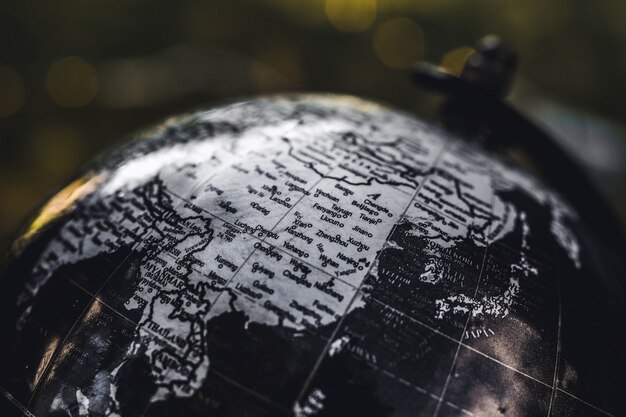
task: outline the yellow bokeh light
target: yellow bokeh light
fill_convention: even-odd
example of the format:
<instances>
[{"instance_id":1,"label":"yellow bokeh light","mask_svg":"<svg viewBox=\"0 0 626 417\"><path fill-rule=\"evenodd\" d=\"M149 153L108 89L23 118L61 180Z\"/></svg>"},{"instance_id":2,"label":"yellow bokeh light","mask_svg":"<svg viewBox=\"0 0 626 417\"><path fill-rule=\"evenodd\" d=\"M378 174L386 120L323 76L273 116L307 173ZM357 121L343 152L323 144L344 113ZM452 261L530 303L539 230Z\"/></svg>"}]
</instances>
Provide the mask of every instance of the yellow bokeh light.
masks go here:
<instances>
[{"instance_id":1,"label":"yellow bokeh light","mask_svg":"<svg viewBox=\"0 0 626 417\"><path fill-rule=\"evenodd\" d=\"M467 60L475 51L475 49L470 47L461 47L452 50L446 53L443 57L440 66L441 69L449 73L458 77L460 76L463 70L465 64Z\"/></svg>"},{"instance_id":2,"label":"yellow bokeh light","mask_svg":"<svg viewBox=\"0 0 626 417\"><path fill-rule=\"evenodd\" d=\"M424 47L424 39L422 29L414 22L407 18L401 17L388 20L379 25L374 35L373 46L377 56L386 66L396 69L405 69L410 67L422 56Z\"/></svg>"},{"instance_id":3,"label":"yellow bokeh light","mask_svg":"<svg viewBox=\"0 0 626 417\"><path fill-rule=\"evenodd\" d=\"M46 88L49 95L58 105L65 107L80 107L89 103L95 96L98 90L98 82L95 69L87 62L80 57L70 56L58 60L52 64L46 76Z\"/></svg>"},{"instance_id":4,"label":"yellow bokeh light","mask_svg":"<svg viewBox=\"0 0 626 417\"><path fill-rule=\"evenodd\" d=\"M5 117L15 114L21 107L25 100L25 90L23 81L20 75L12 69L4 65L0 65L0 117Z\"/></svg>"},{"instance_id":5,"label":"yellow bokeh light","mask_svg":"<svg viewBox=\"0 0 626 417\"><path fill-rule=\"evenodd\" d=\"M376 18L377 10L377 0L325 0L325 11L326 15L332 24L338 29L343 31L352 32L364 31L369 27Z\"/></svg>"}]
</instances>

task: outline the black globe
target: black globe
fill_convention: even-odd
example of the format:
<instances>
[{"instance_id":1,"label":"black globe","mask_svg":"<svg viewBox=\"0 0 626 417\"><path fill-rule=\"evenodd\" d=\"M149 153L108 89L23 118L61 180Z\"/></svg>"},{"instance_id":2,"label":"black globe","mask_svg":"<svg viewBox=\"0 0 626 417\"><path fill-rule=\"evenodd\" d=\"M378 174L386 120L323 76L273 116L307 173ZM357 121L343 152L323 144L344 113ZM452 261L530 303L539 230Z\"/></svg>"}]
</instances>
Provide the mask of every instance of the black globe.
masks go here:
<instances>
[{"instance_id":1,"label":"black globe","mask_svg":"<svg viewBox=\"0 0 626 417\"><path fill-rule=\"evenodd\" d=\"M6 415L51 416L585 416L623 415L622 384L625 353L620 336L620 276L604 262L607 250L564 198L515 164L424 121L357 98L333 96L296 96L253 99L175 118L138 136L129 145L100 159L45 203L7 250L0 285L0 384Z\"/></svg>"}]
</instances>

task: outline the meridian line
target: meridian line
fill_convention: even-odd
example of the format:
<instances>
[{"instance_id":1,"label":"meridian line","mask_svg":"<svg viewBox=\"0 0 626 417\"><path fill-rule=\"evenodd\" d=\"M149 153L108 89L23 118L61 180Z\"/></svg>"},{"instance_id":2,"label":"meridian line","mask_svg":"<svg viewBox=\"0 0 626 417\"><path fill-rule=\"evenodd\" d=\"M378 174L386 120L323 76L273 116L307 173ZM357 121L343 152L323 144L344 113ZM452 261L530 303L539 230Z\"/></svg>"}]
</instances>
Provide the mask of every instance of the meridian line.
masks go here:
<instances>
[{"instance_id":1,"label":"meridian line","mask_svg":"<svg viewBox=\"0 0 626 417\"><path fill-rule=\"evenodd\" d=\"M346 311L339 320L336 325L313 368L311 372L305 381L301 390L297 397L294 405L299 403L312 381L328 351L345 318L348 314L352 305L357 298L359 293L359 291L366 279L363 279L357 288L354 295L347 306ZM396 225L404 216L410 207L428 177L428 174L418 185L412 197L409 201L402 213L398 218L398 220L391 229L390 234L395 230ZM431 169L436 167L444 153L449 142L445 142L437 155L433 160L431 167ZM378 258L384 249L386 244L383 245L370 266L364 275L365 278L377 262Z\"/></svg>"}]
</instances>

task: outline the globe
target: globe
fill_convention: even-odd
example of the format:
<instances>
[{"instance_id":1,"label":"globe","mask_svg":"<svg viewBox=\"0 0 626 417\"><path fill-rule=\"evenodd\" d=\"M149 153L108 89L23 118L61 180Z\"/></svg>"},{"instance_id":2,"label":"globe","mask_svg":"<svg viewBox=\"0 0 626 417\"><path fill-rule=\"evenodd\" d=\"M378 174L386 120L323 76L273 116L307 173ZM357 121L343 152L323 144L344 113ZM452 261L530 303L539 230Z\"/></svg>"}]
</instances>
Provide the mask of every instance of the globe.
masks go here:
<instances>
[{"instance_id":1,"label":"globe","mask_svg":"<svg viewBox=\"0 0 626 417\"><path fill-rule=\"evenodd\" d=\"M40 207L5 253L1 289L0 386L5 416L496 416L616 416L623 412L621 385L625 353L620 337L618 274L604 261L607 250L564 197L515 163L422 119L358 98L327 95L296 95L250 99L176 117L137 135L131 142L94 162Z\"/></svg>"}]
</instances>

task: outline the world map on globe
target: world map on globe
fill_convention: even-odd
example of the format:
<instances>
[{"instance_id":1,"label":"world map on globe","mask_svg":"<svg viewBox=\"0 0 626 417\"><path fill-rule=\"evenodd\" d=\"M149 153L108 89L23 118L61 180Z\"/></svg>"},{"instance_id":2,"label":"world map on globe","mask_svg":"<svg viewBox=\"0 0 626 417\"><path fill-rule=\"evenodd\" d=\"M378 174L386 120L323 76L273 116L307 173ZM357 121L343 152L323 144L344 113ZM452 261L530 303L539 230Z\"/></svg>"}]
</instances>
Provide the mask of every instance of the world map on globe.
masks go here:
<instances>
[{"instance_id":1,"label":"world map on globe","mask_svg":"<svg viewBox=\"0 0 626 417\"><path fill-rule=\"evenodd\" d=\"M252 99L171 119L96 162L44 204L14 243L2 280L1 391L15 415L38 416L496 416L618 416L624 350L612 333L619 327L611 302L607 302L601 251L574 210L559 194L507 159L462 140L429 123L373 103L349 97L304 95Z\"/></svg>"}]
</instances>

